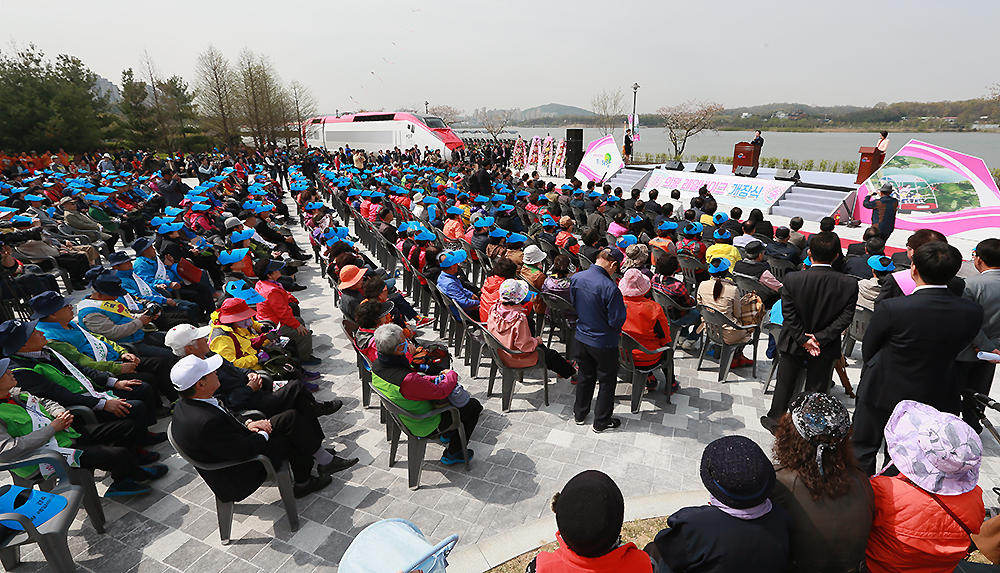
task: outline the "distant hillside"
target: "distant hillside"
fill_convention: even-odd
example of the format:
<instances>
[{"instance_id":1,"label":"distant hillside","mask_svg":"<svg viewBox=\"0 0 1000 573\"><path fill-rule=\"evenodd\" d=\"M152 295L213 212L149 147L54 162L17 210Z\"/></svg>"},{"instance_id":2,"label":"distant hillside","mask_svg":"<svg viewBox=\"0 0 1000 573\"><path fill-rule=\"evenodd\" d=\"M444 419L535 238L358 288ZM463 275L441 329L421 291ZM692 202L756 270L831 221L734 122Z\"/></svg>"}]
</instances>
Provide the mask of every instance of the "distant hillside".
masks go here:
<instances>
[{"instance_id":1,"label":"distant hillside","mask_svg":"<svg viewBox=\"0 0 1000 573\"><path fill-rule=\"evenodd\" d=\"M745 113L753 115L767 115L769 116L775 112L785 112L790 114L796 112L800 112L805 115L818 116L826 115L829 116L838 116L867 109L866 107L845 105L837 106L811 106L799 103L791 103L783 102L781 103L772 103L754 106L726 109L723 115L741 115Z\"/></svg>"},{"instance_id":2,"label":"distant hillside","mask_svg":"<svg viewBox=\"0 0 1000 573\"><path fill-rule=\"evenodd\" d=\"M514 121L520 121L551 117L572 116L594 116L593 112L578 107L553 103L543 105L523 110L516 110L514 113Z\"/></svg>"}]
</instances>

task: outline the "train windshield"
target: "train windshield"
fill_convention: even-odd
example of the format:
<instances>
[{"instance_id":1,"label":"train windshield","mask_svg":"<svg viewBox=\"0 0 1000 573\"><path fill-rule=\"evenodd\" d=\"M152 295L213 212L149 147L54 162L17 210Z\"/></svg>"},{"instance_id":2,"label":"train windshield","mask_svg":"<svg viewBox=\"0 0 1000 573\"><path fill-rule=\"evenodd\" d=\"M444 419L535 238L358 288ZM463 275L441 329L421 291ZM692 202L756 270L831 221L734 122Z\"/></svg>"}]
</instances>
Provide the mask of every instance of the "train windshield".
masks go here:
<instances>
[{"instance_id":1,"label":"train windshield","mask_svg":"<svg viewBox=\"0 0 1000 573\"><path fill-rule=\"evenodd\" d=\"M447 128L447 125L440 118L434 117L424 117L423 120L426 125L430 128L434 129L438 129Z\"/></svg>"}]
</instances>

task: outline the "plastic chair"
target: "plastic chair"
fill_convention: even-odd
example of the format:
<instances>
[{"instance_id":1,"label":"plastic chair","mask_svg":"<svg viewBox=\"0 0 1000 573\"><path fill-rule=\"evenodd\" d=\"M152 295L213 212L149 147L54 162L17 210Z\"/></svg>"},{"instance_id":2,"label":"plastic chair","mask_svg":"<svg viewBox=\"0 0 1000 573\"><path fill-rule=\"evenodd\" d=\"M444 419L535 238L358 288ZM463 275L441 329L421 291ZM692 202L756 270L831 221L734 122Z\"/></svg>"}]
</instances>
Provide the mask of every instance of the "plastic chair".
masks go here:
<instances>
[{"instance_id":1,"label":"plastic chair","mask_svg":"<svg viewBox=\"0 0 1000 573\"><path fill-rule=\"evenodd\" d=\"M457 535L451 535L436 545L431 545L419 529L410 522L400 519L387 519L373 523L360 532L351 543L342 557L338 567L339 573L380 573L400 571L406 573L418 570L424 573L444 573L447 566L447 557L456 545L459 539Z\"/></svg>"},{"instance_id":2,"label":"plastic chair","mask_svg":"<svg viewBox=\"0 0 1000 573\"><path fill-rule=\"evenodd\" d=\"M696 310L697 306L685 307L673 300L670 296L655 289L649 289L653 296L653 300L660 304L668 318L670 329L671 341L671 349L675 352L680 337L679 335L681 328L677 320L671 319L669 310L673 309L679 312L688 312Z\"/></svg>"},{"instance_id":3,"label":"plastic chair","mask_svg":"<svg viewBox=\"0 0 1000 573\"><path fill-rule=\"evenodd\" d=\"M850 357L853 353L855 342L863 340L867 328L873 315L873 311L860 306L856 306L854 316L845 336L843 342L842 351L845 357Z\"/></svg>"},{"instance_id":4,"label":"plastic chair","mask_svg":"<svg viewBox=\"0 0 1000 573\"><path fill-rule=\"evenodd\" d=\"M587 270L594 262L581 253L578 256L579 266L580 270Z\"/></svg>"},{"instance_id":5,"label":"plastic chair","mask_svg":"<svg viewBox=\"0 0 1000 573\"><path fill-rule=\"evenodd\" d=\"M701 281L698 275L700 273L702 277L707 276L707 266L697 259L683 254L678 254L678 260L685 285L690 293L696 293L698 286Z\"/></svg>"},{"instance_id":6,"label":"plastic chair","mask_svg":"<svg viewBox=\"0 0 1000 573\"><path fill-rule=\"evenodd\" d=\"M437 294L441 299L445 307L445 316L448 323L448 346L454 348L456 357L462 356L462 350L467 330L467 326L462 314L468 315L463 312L457 312L461 307L456 302L437 288Z\"/></svg>"},{"instance_id":7,"label":"plastic chair","mask_svg":"<svg viewBox=\"0 0 1000 573\"><path fill-rule=\"evenodd\" d=\"M356 334L359 328L355 322L345 318L341 322L341 326L356 352L359 377L362 383L362 400L363 408L369 408L371 404L371 365L367 357L361 350L356 341Z\"/></svg>"},{"instance_id":8,"label":"plastic chair","mask_svg":"<svg viewBox=\"0 0 1000 573\"><path fill-rule=\"evenodd\" d=\"M235 462L207 463L198 462L189 457L180 447L173 436L172 429L173 421L167 427L168 440L172 446L182 458L197 469L210 471L219 470L256 462L261 463L267 472L268 480L276 482L292 532L299 529L299 521L293 489L293 481L287 463L283 462L276 470L267 456L259 455L248 460ZM216 494L216 503L221 541L223 545L228 545L230 541L234 508L235 502L222 502Z\"/></svg>"},{"instance_id":9,"label":"plastic chair","mask_svg":"<svg viewBox=\"0 0 1000 573\"><path fill-rule=\"evenodd\" d=\"M546 254L548 264L551 265L554 263L555 257L560 254L559 248L549 241L542 239L538 239L538 245L542 251Z\"/></svg>"},{"instance_id":10,"label":"plastic chair","mask_svg":"<svg viewBox=\"0 0 1000 573\"><path fill-rule=\"evenodd\" d=\"M764 389L765 394L768 392L770 385L772 379L776 373L780 360L780 355L781 353L775 350L768 376L765 382ZM782 325L773 323L768 323L767 327L767 332L777 340Z\"/></svg>"},{"instance_id":11,"label":"plastic chair","mask_svg":"<svg viewBox=\"0 0 1000 573\"><path fill-rule=\"evenodd\" d=\"M728 375L735 350L745 343L733 344L724 343L724 327L729 327L739 331L752 331L751 344L753 348L752 376L756 378L757 343L759 339L760 325L740 326L721 313L707 306L699 305L698 309L705 325L706 342L701 348L697 370L700 370L709 345L707 340L721 346L720 356L719 382L724 382Z\"/></svg>"},{"instance_id":12,"label":"plastic chair","mask_svg":"<svg viewBox=\"0 0 1000 573\"><path fill-rule=\"evenodd\" d=\"M386 414L385 419L390 445L389 468L394 465L401 433L406 433L407 439L408 487L414 490L419 488L419 481L428 442L437 440L441 435L453 430L457 430L463 453L465 469L469 470L468 441L456 407L451 405L435 409L423 414L414 414L400 407L386 397L378 388L373 385L372 389L380 399L383 410ZM445 428L440 428L426 436L416 436L405 425L399 416L403 416L416 420L424 420L446 412L450 412L451 424Z\"/></svg>"},{"instance_id":13,"label":"plastic chair","mask_svg":"<svg viewBox=\"0 0 1000 573\"><path fill-rule=\"evenodd\" d=\"M71 573L77 570L68 546L68 533L82 502L84 493L81 487L72 484L69 474L69 466L61 455L51 450L41 449L29 457L8 463L0 464L0 471L46 463L53 466L56 477L55 484L49 492L64 497L67 503L66 507L36 528L27 516L12 512L0 514L0 521L15 521L22 527L23 531L6 528L0 533L0 562L8 572L20 564L20 546L30 543L37 543L49 566L56 573Z\"/></svg>"},{"instance_id":14,"label":"plastic chair","mask_svg":"<svg viewBox=\"0 0 1000 573\"><path fill-rule=\"evenodd\" d=\"M501 375L501 391L502 409L505 413L510 410L514 386L515 374L518 382L523 383L524 372L540 367L543 375L543 389L544 405L549 406L548 385L548 371L545 361L545 354L541 346L530 352L522 352L509 349L497 340L488 330L483 329L484 340L489 347L493 357L487 393L487 397L492 397L496 374L499 368ZM514 356L525 354L537 353L538 359L535 365L522 368L509 367L501 361L500 350L505 351Z\"/></svg>"},{"instance_id":15,"label":"plastic chair","mask_svg":"<svg viewBox=\"0 0 1000 573\"><path fill-rule=\"evenodd\" d=\"M58 263L54 257L35 257L26 255L14 247L12 254L15 258L23 263L30 264L35 264L39 266L48 274L62 278L67 294L71 294L73 290L71 278L66 270L58 266Z\"/></svg>"},{"instance_id":16,"label":"plastic chair","mask_svg":"<svg viewBox=\"0 0 1000 573\"><path fill-rule=\"evenodd\" d=\"M541 297L547 308L546 320L550 326L549 334L546 345L551 347L552 339L556 329L560 329L562 341L566 346L566 356L574 357L575 327L570 324L571 319L575 321L576 309L569 301L562 297L551 293L542 293ZM541 329L538 334L541 335Z\"/></svg>"},{"instance_id":17,"label":"plastic chair","mask_svg":"<svg viewBox=\"0 0 1000 573\"><path fill-rule=\"evenodd\" d=\"M665 378L668 401L670 404L673 376L673 348L669 345L652 350L646 348L628 334L623 332L619 339L619 364L621 369L630 374L631 387L631 411L634 415L639 412L647 375L659 369L663 370ZM648 354L662 353L660 359L655 365L639 367L634 363L633 349Z\"/></svg>"},{"instance_id":18,"label":"plastic chair","mask_svg":"<svg viewBox=\"0 0 1000 573\"><path fill-rule=\"evenodd\" d=\"M774 303L780 297L779 293L771 289L762 283L755 277L738 273L733 273L733 277L739 291L741 297L747 293L752 292L758 295L764 303L766 308L770 308Z\"/></svg>"},{"instance_id":19,"label":"plastic chair","mask_svg":"<svg viewBox=\"0 0 1000 573\"><path fill-rule=\"evenodd\" d=\"M765 258L770 268L770 272L778 282L783 282L784 277L787 273L799 270L800 266L795 264L790 261L782 259L778 259L767 255Z\"/></svg>"}]
</instances>

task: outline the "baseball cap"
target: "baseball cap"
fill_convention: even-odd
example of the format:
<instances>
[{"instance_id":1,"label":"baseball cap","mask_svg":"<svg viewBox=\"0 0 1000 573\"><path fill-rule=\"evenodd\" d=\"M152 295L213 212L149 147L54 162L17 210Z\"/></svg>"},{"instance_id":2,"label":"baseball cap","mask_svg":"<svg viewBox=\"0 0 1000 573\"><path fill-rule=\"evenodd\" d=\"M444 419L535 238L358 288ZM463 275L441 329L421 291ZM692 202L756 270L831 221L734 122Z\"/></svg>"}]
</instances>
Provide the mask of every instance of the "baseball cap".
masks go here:
<instances>
[{"instance_id":1,"label":"baseball cap","mask_svg":"<svg viewBox=\"0 0 1000 573\"><path fill-rule=\"evenodd\" d=\"M171 368L170 377L175 389L182 391L189 389L205 376L219 369L222 365L223 359L220 355L216 354L205 359L202 359L194 355L189 355L181 359Z\"/></svg>"},{"instance_id":2,"label":"baseball cap","mask_svg":"<svg viewBox=\"0 0 1000 573\"><path fill-rule=\"evenodd\" d=\"M196 340L208 337L213 329L209 324L200 328L190 324L185 323L176 325L166 332L165 339L165 344L173 350L176 355L180 356L184 356L184 348Z\"/></svg>"}]
</instances>

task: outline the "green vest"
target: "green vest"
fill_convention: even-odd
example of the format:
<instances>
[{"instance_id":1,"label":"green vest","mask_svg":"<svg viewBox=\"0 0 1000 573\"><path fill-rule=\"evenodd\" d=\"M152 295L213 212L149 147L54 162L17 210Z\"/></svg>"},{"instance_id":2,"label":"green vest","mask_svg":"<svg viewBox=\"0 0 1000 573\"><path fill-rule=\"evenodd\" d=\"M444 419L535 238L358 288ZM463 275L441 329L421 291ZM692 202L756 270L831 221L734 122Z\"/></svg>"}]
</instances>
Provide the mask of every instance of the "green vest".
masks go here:
<instances>
[{"instance_id":1,"label":"green vest","mask_svg":"<svg viewBox=\"0 0 1000 573\"><path fill-rule=\"evenodd\" d=\"M398 386L388 382L373 373L372 378L372 385L385 395L391 402L403 409L416 415L426 414L434 409L429 401L417 401L409 400L403 397ZM401 415L401 419L408 429L414 434L421 437L429 435L437 429L440 423L440 415L435 415L429 418L419 420Z\"/></svg>"},{"instance_id":2,"label":"green vest","mask_svg":"<svg viewBox=\"0 0 1000 573\"><path fill-rule=\"evenodd\" d=\"M24 370L32 370L43 376L48 380L56 383L70 391L76 394L89 394L86 388L73 376L69 374L64 374L52 365L38 361L33 368L17 367L13 368L13 372ZM100 392L106 392L113 396L114 394L107 390L94 387L95 391ZM53 359L58 360L58 358Z\"/></svg>"},{"instance_id":3,"label":"green vest","mask_svg":"<svg viewBox=\"0 0 1000 573\"><path fill-rule=\"evenodd\" d=\"M3 402L0 406L0 419L6 423L8 434L16 438L30 434L33 430L31 418L25 408L14 404ZM56 432L55 436L57 444L61 447L69 448L73 446L73 440L81 435L71 427L64 430ZM38 465L17 468L10 471L26 479L38 471ZM47 416L52 417L41 403L40 410ZM22 394L18 397L23 401L27 399L27 394Z\"/></svg>"}]
</instances>

